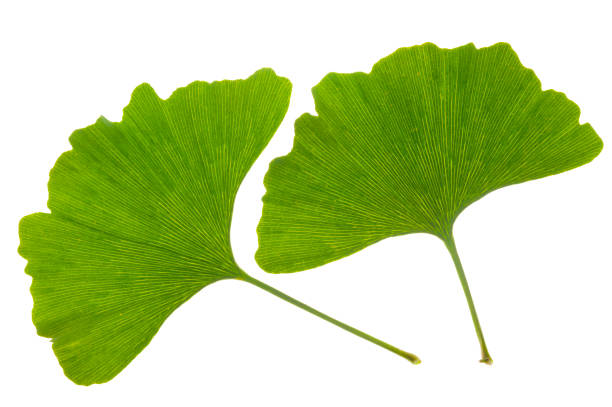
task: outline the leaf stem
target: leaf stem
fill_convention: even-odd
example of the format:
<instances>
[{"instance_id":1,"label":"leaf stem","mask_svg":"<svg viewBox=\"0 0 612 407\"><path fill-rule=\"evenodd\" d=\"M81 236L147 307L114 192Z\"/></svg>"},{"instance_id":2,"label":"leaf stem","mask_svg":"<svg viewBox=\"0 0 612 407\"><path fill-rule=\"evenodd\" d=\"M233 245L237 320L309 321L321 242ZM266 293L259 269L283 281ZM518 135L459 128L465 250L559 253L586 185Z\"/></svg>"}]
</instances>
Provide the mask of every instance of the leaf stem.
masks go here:
<instances>
[{"instance_id":1,"label":"leaf stem","mask_svg":"<svg viewBox=\"0 0 612 407\"><path fill-rule=\"evenodd\" d=\"M469 308L471 316L481 348L482 356L480 362L491 365L493 361L488 351L483 334L479 321L474 303L472 298L467 280L458 254L453 235L451 232L447 237L443 239L455 265Z\"/></svg>"},{"instance_id":2,"label":"leaf stem","mask_svg":"<svg viewBox=\"0 0 612 407\"><path fill-rule=\"evenodd\" d=\"M295 299L272 287L244 273L243 280L252 284L304 310L353 334L392 352L408 360L414 364L418 364L422 361L415 355L404 351L387 343L346 324L331 317Z\"/></svg>"}]
</instances>

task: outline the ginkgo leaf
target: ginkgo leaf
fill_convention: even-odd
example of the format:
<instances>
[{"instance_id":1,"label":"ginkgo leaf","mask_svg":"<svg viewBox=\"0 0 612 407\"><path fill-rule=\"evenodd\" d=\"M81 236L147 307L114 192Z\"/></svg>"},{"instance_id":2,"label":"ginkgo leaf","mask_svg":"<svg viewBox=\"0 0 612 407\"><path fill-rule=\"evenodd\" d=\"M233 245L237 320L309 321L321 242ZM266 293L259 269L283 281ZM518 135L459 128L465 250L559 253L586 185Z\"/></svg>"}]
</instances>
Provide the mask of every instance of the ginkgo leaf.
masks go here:
<instances>
[{"instance_id":1,"label":"ginkgo leaf","mask_svg":"<svg viewBox=\"0 0 612 407\"><path fill-rule=\"evenodd\" d=\"M313 268L346 256L388 237L419 232L431 233L442 239L451 253L465 291L482 349L482 362L491 363L453 239L453 223L462 210L488 193L502 187L563 172L591 161L602 150L602 142L589 124L579 124L579 108L562 93L542 90L540 82L532 71L524 67L508 44L501 43L478 50L471 44L454 49L441 49L432 44L400 49L375 64L371 73L328 74L313 90L317 116L305 114L296 121L294 146L289 154L273 161L266 176L263 215L258 228L259 244L256 259L261 268L273 273L292 272Z\"/></svg>"},{"instance_id":2,"label":"ginkgo leaf","mask_svg":"<svg viewBox=\"0 0 612 407\"><path fill-rule=\"evenodd\" d=\"M291 86L289 80L276 76L271 69L262 69L246 80L193 83L177 90L166 100L160 99L148 84L136 88L120 122L116 123L100 118L94 125L74 132L70 138L73 149L60 157L50 173L48 206L52 213L38 213L24 217L20 224L20 254L29 261L25 271L33 277L31 291L34 299L33 320L40 335L52 338L54 351L66 375L77 384L101 383L112 379L149 343L164 321L175 309L205 286L219 280L233 278L249 282L347 330L355 329L317 311L249 276L235 264L230 243L230 228L234 199L244 176L276 131L288 108ZM356 330L356 334L416 362L418 358Z\"/></svg>"}]
</instances>

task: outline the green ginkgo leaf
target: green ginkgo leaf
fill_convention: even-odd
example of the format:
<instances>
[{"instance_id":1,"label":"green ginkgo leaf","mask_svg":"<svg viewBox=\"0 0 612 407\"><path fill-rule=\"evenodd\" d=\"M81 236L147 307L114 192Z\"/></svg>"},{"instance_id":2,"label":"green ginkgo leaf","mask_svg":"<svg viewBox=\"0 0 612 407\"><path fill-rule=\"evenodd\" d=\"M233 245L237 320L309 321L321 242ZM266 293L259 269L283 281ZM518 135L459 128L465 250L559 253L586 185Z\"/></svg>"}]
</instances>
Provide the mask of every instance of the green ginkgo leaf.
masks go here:
<instances>
[{"instance_id":1,"label":"green ginkgo leaf","mask_svg":"<svg viewBox=\"0 0 612 407\"><path fill-rule=\"evenodd\" d=\"M589 124L579 125L579 108L562 94L551 90L542 91L540 82L532 71L524 67L508 44L501 43L487 48L476 49L472 44L449 50L430 44L401 49L375 64L371 73L329 74L312 90L318 116L305 114L296 121L293 151L273 161L266 177L263 216L258 228L260 247L255 257L262 268L273 273L294 272L319 266L346 256L388 237L419 232L434 234L444 241L453 258L467 298L482 350L482 362L491 363L453 238L453 223L462 210L488 193L502 187L563 172L591 161L602 150L602 142Z\"/></svg>"},{"instance_id":2,"label":"green ginkgo leaf","mask_svg":"<svg viewBox=\"0 0 612 407\"><path fill-rule=\"evenodd\" d=\"M244 176L276 131L288 108L291 86L289 80L276 76L271 69L262 69L246 80L214 82L196 82L177 90L166 100L161 100L148 84L137 87L120 123L114 123L101 117L94 125L74 132L70 139L73 149L60 157L50 173L48 206L52 213L37 213L24 217L20 224L20 254L28 260L26 272L33 277L31 291L34 299L33 320L40 335L52 338L54 351L67 376L78 384L100 383L112 379L149 343L164 321L175 309L205 286L223 279L237 279L249 282L326 320L417 363L418 358L327 316L249 276L235 263L230 245L230 228L234 199Z\"/></svg>"}]
</instances>

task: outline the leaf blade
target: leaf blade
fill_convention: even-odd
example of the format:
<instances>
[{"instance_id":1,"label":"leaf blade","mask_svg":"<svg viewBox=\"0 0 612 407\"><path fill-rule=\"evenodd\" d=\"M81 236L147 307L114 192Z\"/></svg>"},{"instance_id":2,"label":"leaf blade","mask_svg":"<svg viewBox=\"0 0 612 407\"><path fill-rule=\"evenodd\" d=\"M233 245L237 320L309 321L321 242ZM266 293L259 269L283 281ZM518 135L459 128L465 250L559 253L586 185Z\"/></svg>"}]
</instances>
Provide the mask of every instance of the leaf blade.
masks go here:
<instances>
[{"instance_id":1,"label":"leaf blade","mask_svg":"<svg viewBox=\"0 0 612 407\"><path fill-rule=\"evenodd\" d=\"M146 83L135 90L121 122L113 123L101 117L94 125L74 132L70 139L73 149L60 157L51 172L49 183L49 214L39 213L24 217L20 223L20 254L29 261L25 272L33 277L31 291L34 299L33 320L40 335L52 338L54 351L66 375L77 384L101 383L112 379L149 343L164 321L175 309L205 286L221 279L240 277L243 273L234 261L229 239L229 231L235 195L245 174L272 137L287 111L291 87L290 81L264 68L245 80L206 83L195 82L174 92L167 100L161 100Z\"/></svg>"},{"instance_id":2,"label":"leaf blade","mask_svg":"<svg viewBox=\"0 0 612 407\"><path fill-rule=\"evenodd\" d=\"M273 161L264 182L266 186L263 215L258 227L259 243L256 260L264 270L275 273L294 272L319 266L349 255L387 237L410 233L425 232L444 237L449 235L454 221L465 207L498 188L566 171L591 161L601 151L602 143L589 124L579 124L579 108L558 91L541 91L541 84L533 72L522 65L509 45L503 43L477 50L472 44L450 50L441 49L432 44L400 49L376 64L371 73L329 74L312 90L318 116L305 115L297 120L294 148L287 156Z\"/></svg>"}]
</instances>

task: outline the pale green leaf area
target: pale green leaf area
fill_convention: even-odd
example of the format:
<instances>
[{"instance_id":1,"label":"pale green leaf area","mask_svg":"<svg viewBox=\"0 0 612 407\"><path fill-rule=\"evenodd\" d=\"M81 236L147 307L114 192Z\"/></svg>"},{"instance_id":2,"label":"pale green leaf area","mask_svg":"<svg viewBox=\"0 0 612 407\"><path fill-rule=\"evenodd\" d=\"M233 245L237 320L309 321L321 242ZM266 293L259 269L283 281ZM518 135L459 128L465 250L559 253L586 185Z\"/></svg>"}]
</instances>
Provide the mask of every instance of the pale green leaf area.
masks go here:
<instances>
[{"instance_id":1,"label":"pale green leaf area","mask_svg":"<svg viewBox=\"0 0 612 407\"><path fill-rule=\"evenodd\" d=\"M263 216L258 228L259 245L256 258L261 268L274 273L293 272L313 268L347 256L385 238L411 233L425 232L441 237L451 253L465 291L482 349L482 362L491 363L452 235L453 223L462 210L491 191L507 186L563 172L590 162L602 150L602 142L589 124L579 125L579 108L563 94L552 90L542 91L540 82L533 72L523 66L510 46L504 42L479 50L471 44L453 49L441 49L430 43L401 49L375 64L371 73L328 74L313 90L317 116L305 114L296 121L294 147L288 155L274 160L266 176Z\"/></svg>"},{"instance_id":2,"label":"pale green leaf area","mask_svg":"<svg viewBox=\"0 0 612 407\"><path fill-rule=\"evenodd\" d=\"M235 196L246 173L274 134L288 109L291 85L287 79L276 76L271 69L262 69L247 79L208 83L196 82L177 90L166 100L161 100L148 84L136 88L120 123L111 122L102 117L94 125L75 131L70 138L73 149L59 158L50 174L48 207L52 213L38 213L23 217L19 229L21 241L19 253L28 260L26 272L33 277L31 292L34 299L33 320L39 335L52 338L54 351L66 375L77 384L101 383L112 379L149 343L164 321L174 310L204 287L219 280L233 278L249 282L326 320L415 362L419 359L327 316L247 275L235 264L230 243L230 227Z\"/></svg>"}]
</instances>

